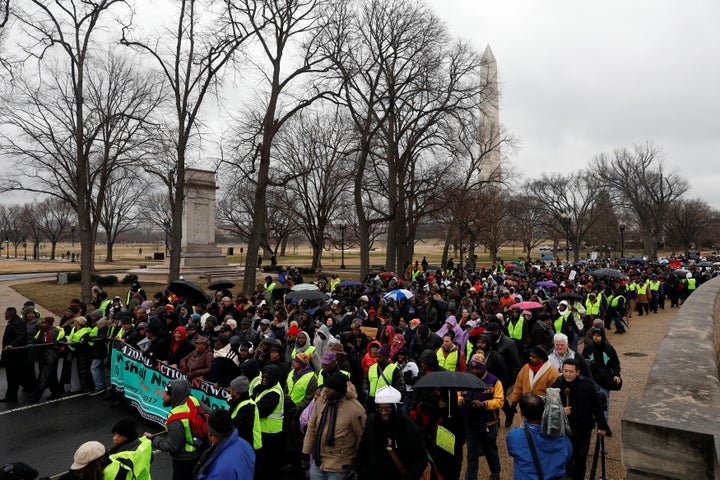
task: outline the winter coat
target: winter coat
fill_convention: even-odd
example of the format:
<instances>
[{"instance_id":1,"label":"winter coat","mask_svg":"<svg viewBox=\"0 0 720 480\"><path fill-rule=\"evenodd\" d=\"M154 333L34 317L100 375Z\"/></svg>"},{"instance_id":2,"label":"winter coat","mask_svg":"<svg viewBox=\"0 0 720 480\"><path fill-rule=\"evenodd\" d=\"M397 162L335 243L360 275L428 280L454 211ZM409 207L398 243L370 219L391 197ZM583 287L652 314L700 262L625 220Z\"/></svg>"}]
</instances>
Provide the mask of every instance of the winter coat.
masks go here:
<instances>
[{"instance_id":1,"label":"winter coat","mask_svg":"<svg viewBox=\"0 0 720 480\"><path fill-rule=\"evenodd\" d=\"M560 396L563 406L571 406L571 414L567 416L572 431L577 433L590 431L594 428L596 423L601 430L607 430L607 423L604 416L599 397L592 380L579 375L573 382L567 382L562 375L551 386L560 390Z\"/></svg>"},{"instance_id":2,"label":"winter coat","mask_svg":"<svg viewBox=\"0 0 720 480\"><path fill-rule=\"evenodd\" d=\"M196 480L252 480L255 466L255 453L251 445L246 440L239 438L235 430L220 443L214 446L208 453L208 457L199 468Z\"/></svg>"},{"instance_id":3,"label":"winter coat","mask_svg":"<svg viewBox=\"0 0 720 480\"><path fill-rule=\"evenodd\" d=\"M551 386L554 381L558 378L560 374L549 362L545 362L538 373L539 377L531 384L530 368L528 363L523 366L517 376L514 389L512 393L512 403L518 403L524 394L532 392L540 396L544 396L547 388Z\"/></svg>"},{"instance_id":4,"label":"winter coat","mask_svg":"<svg viewBox=\"0 0 720 480\"><path fill-rule=\"evenodd\" d=\"M174 420L167 424L167 435L161 435L157 436L152 439L152 444L154 448L168 453L176 460L193 460L199 457L200 452L196 450L190 452L185 451L186 439L185 429L181 420ZM171 408L174 408L186 402L190 394L190 386L188 382L183 380L172 380L170 383Z\"/></svg>"},{"instance_id":5,"label":"winter coat","mask_svg":"<svg viewBox=\"0 0 720 480\"><path fill-rule=\"evenodd\" d=\"M416 480L420 478L427 465L426 448L422 433L417 425L408 417L397 410L390 422L386 424L377 413L370 414L367 419L366 426L354 464L354 470L358 473L361 480L373 480L379 478L389 478L395 480ZM389 442L392 446L407 472L402 475L386 449Z\"/></svg>"},{"instance_id":6,"label":"winter coat","mask_svg":"<svg viewBox=\"0 0 720 480\"><path fill-rule=\"evenodd\" d=\"M206 377L210 372L213 359L213 350L208 346L205 351L201 353L195 350L191 352L181 359L178 365L180 369L187 367L189 378L193 379L197 377Z\"/></svg>"},{"instance_id":7,"label":"winter coat","mask_svg":"<svg viewBox=\"0 0 720 480\"><path fill-rule=\"evenodd\" d=\"M330 421L326 419L322 432L317 432L324 409L328 404L327 400L322 395L318 398L309 420L303 444L303 453L311 454L315 447L316 441L320 440L320 449L319 468L325 472L349 472L352 462L361 440L365 426L366 416L364 409L357 399L357 395L354 388L348 388L347 393L338 401L335 428L335 439L333 447L326 445L325 441Z\"/></svg>"}]
</instances>

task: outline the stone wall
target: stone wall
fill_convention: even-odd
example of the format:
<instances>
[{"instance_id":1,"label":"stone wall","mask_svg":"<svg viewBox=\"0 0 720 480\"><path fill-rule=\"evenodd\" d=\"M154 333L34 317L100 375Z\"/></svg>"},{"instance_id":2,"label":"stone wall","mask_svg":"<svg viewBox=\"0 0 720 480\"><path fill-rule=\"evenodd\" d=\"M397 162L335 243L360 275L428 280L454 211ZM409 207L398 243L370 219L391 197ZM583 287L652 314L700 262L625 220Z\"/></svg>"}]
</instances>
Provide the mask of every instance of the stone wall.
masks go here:
<instances>
[{"instance_id":1,"label":"stone wall","mask_svg":"<svg viewBox=\"0 0 720 480\"><path fill-rule=\"evenodd\" d=\"M720 478L720 384L718 367L720 363L720 277L704 284L692 294L679 310L659 348L642 397L629 399L622 422L622 460L627 472L627 479L707 479Z\"/></svg>"}]
</instances>

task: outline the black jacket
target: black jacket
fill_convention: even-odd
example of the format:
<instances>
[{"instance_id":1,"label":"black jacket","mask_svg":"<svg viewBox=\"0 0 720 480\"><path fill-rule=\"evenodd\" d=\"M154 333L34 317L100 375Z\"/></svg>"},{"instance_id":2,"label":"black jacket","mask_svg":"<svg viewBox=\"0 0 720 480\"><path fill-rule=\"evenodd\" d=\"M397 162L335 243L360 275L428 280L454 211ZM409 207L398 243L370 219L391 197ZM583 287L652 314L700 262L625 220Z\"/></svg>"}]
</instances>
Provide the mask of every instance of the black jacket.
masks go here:
<instances>
[{"instance_id":1,"label":"black jacket","mask_svg":"<svg viewBox=\"0 0 720 480\"><path fill-rule=\"evenodd\" d=\"M579 375L573 382L567 382L562 375L552 384L552 388L560 388L560 395L563 405L568 405L568 398L571 409L571 413L568 418L571 429L576 432L586 432L593 429L596 423L601 430L607 430L608 426L603 413L598 395L592 380Z\"/></svg>"}]
</instances>

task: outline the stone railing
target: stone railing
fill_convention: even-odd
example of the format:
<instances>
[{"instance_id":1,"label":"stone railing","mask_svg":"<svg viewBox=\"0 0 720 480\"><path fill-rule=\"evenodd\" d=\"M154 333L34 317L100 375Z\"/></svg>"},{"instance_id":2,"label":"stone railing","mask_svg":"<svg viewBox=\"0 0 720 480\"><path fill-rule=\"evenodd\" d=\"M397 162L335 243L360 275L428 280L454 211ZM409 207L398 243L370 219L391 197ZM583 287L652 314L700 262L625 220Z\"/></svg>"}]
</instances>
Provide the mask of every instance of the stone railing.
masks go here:
<instances>
[{"instance_id":1,"label":"stone railing","mask_svg":"<svg viewBox=\"0 0 720 480\"><path fill-rule=\"evenodd\" d=\"M692 294L679 310L659 348L642 397L629 399L622 422L622 460L627 472L627 479L720 479L720 384L718 368L720 364L720 277L704 284Z\"/></svg>"}]
</instances>

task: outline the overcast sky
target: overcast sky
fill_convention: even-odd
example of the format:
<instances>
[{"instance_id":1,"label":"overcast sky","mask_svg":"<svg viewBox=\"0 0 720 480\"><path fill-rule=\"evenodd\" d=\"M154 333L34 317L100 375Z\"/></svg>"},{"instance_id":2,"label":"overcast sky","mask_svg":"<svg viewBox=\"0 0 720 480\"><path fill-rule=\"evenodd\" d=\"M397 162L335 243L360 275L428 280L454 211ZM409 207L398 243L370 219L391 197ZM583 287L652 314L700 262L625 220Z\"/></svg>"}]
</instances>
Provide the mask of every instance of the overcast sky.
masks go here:
<instances>
[{"instance_id":1,"label":"overcast sky","mask_svg":"<svg viewBox=\"0 0 720 480\"><path fill-rule=\"evenodd\" d=\"M596 154L650 141L663 152L665 170L675 170L690 181L689 198L701 198L720 210L720 70L720 0L607 0L600 2L569 0L427 0L455 36L468 40L481 52L489 43L496 57L501 92L500 107L501 122L520 142L520 151L510 159L515 168L533 177L543 171L554 172L584 168Z\"/></svg>"}]
</instances>

